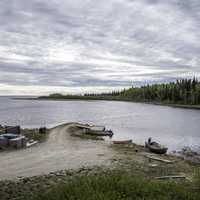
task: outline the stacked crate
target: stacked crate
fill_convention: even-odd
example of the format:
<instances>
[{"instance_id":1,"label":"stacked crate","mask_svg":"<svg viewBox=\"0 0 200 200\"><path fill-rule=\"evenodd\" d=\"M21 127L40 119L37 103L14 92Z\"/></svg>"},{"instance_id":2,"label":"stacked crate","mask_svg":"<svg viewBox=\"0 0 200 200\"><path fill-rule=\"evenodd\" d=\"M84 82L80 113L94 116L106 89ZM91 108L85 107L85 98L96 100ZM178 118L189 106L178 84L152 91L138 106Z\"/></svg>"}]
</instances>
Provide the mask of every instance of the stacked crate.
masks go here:
<instances>
[{"instance_id":1,"label":"stacked crate","mask_svg":"<svg viewBox=\"0 0 200 200\"><path fill-rule=\"evenodd\" d=\"M21 132L20 126L5 126L4 129L5 129L5 133L9 133L18 134L18 136Z\"/></svg>"},{"instance_id":2,"label":"stacked crate","mask_svg":"<svg viewBox=\"0 0 200 200\"><path fill-rule=\"evenodd\" d=\"M6 148L8 144L8 139L2 136L0 136L0 149Z\"/></svg>"}]
</instances>

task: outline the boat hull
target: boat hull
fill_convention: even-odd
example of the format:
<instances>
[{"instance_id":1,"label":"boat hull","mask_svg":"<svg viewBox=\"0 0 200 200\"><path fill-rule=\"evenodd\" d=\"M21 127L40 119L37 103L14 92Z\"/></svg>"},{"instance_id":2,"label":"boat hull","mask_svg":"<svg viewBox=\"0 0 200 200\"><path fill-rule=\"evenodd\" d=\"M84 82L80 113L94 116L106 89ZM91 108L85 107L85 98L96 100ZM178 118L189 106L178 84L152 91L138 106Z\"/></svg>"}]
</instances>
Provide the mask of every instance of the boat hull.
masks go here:
<instances>
[{"instance_id":1,"label":"boat hull","mask_svg":"<svg viewBox=\"0 0 200 200\"><path fill-rule=\"evenodd\" d=\"M158 154L163 154L167 153L168 148L164 147L160 147L153 145L152 145L147 142L145 144L146 149L147 148L152 152Z\"/></svg>"},{"instance_id":2,"label":"boat hull","mask_svg":"<svg viewBox=\"0 0 200 200\"><path fill-rule=\"evenodd\" d=\"M90 130L84 133L88 135L102 136L107 136L112 137L113 136L113 132L109 131L92 131Z\"/></svg>"}]
</instances>

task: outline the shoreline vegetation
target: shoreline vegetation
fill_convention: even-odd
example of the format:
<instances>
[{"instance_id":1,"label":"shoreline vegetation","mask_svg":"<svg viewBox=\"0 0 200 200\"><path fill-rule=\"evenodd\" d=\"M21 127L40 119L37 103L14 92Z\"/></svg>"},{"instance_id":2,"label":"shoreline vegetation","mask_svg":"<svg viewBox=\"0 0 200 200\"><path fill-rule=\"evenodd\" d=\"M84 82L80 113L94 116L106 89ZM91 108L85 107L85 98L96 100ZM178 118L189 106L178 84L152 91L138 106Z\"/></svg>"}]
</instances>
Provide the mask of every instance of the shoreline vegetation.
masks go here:
<instances>
[{"instance_id":1,"label":"shoreline vegetation","mask_svg":"<svg viewBox=\"0 0 200 200\"><path fill-rule=\"evenodd\" d=\"M24 98L26 99L49 100L95 100L118 101L123 101L141 103L168 106L180 108L196 109L200 109L200 82L195 78L191 79L184 79L178 80L174 82L163 84L157 84L149 85L138 87L132 87L128 89L124 89L123 91L114 91L110 93L102 93L98 94L96 93L92 94L92 93L81 95L73 95L67 94L69 95L58 94L60 93L51 94L48 96L41 96L37 98Z\"/></svg>"},{"instance_id":2,"label":"shoreline vegetation","mask_svg":"<svg viewBox=\"0 0 200 200\"><path fill-rule=\"evenodd\" d=\"M159 180L146 176L146 177L139 172L133 170L115 169L110 169L103 167L96 167L90 168L82 168L78 170L64 170L46 175L20 179L16 181L0 181L1 190L0 192L2 200L44 200L84 200L127 200L131 199L140 200L144 199L149 200L199 200L200 191L199 190L200 183L199 172L195 172L194 183L184 179L176 180Z\"/></svg>"}]
</instances>

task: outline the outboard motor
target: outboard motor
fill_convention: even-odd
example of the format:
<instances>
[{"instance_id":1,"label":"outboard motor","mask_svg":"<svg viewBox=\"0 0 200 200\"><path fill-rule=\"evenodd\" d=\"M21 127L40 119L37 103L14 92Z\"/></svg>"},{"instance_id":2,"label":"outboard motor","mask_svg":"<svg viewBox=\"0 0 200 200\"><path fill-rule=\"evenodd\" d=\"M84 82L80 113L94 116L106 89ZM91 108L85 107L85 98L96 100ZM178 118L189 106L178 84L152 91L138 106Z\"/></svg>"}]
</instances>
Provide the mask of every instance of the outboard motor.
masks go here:
<instances>
[{"instance_id":1,"label":"outboard motor","mask_svg":"<svg viewBox=\"0 0 200 200\"><path fill-rule=\"evenodd\" d=\"M151 142L152 138L150 136L148 139L148 143L151 144Z\"/></svg>"},{"instance_id":2,"label":"outboard motor","mask_svg":"<svg viewBox=\"0 0 200 200\"><path fill-rule=\"evenodd\" d=\"M46 127L43 127L39 128L39 133L41 134L45 134L47 130L47 128Z\"/></svg>"},{"instance_id":3,"label":"outboard motor","mask_svg":"<svg viewBox=\"0 0 200 200\"><path fill-rule=\"evenodd\" d=\"M112 138L114 134L112 130L108 130L109 136L111 138Z\"/></svg>"}]
</instances>

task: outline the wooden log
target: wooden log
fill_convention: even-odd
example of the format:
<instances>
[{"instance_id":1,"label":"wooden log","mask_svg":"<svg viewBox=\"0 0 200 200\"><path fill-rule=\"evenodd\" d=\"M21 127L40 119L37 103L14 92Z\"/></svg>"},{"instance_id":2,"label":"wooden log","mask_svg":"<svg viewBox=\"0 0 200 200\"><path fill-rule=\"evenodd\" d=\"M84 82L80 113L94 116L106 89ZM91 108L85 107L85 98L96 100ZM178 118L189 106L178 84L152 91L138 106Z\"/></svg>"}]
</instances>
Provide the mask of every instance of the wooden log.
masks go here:
<instances>
[{"instance_id":1,"label":"wooden log","mask_svg":"<svg viewBox=\"0 0 200 200\"><path fill-rule=\"evenodd\" d=\"M186 176L182 175L175 175L171 176L167 176L155 177L155 179L161 179L159 180L164 179L186 179Z\"/></svg>"},{"instance_id":2,"label":"wooden log","mask_svg":"<svg viewBox=\"0 0 200 200\"><path fill-rule=\"evenodd\" d=\"M158 161L170 164L173 163L175 162L170 160L159 158L160 157L146 155L147 158Z\"/></svg>"}]
</instances>

